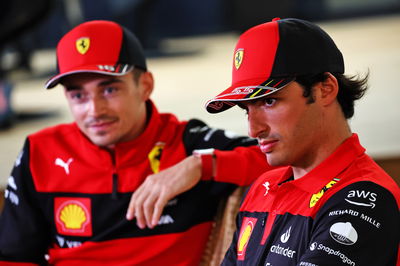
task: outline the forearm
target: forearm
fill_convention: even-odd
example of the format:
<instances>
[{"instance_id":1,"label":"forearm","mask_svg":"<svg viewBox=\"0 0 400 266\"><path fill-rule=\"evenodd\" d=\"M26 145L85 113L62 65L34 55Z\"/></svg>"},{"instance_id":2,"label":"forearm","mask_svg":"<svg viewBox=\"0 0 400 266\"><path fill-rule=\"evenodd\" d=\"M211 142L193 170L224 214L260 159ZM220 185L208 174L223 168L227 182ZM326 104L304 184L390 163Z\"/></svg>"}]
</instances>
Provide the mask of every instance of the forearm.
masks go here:
<instances>
[{"instance_id":1,"label":"forearm","mask_svg":"<svg viewBox=\"0 0 400 266\"><path fill-rule=\"evenodd\" d=\"M264 172L273 169L268 164L264 154L259 149L256 145L249 147L239 147L230 151L213 150L212 152L206 152L202 154L197 151L194 154L199 158L201 158L202 175L201 180L214 180L220 182L232 183L240 186L249 185L259 176Z\"/></svg>"}]
</instances>

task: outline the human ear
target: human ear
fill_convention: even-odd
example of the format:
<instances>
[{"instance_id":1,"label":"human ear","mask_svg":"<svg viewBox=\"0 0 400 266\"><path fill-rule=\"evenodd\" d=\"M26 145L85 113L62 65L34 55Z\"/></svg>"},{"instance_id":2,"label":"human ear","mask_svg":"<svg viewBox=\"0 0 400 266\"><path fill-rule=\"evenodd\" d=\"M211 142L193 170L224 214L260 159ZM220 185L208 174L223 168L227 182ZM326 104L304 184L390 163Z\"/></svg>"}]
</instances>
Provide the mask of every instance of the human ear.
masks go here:
<instances>
[{"instance_id":1,"label":"human ear","mask_svg":"<svg viewBox=\"0 0 400 266\"><path fill-rule=\"evenodd\" d=\"M153 76L151 72L145 72L141 74L139 81L140 85L142 88L142 97L143 101L147 101L149 99L154 87L154 80Z\"/></svg>"},{"instance_id":2,"label":"human ear","mask_svg":"<svg viewBox=\"0 0 400 266\"><path fill-rule=\"evenodd\" d=\"M328 105L334 102L335 102L336 99L339 91L338 82L335 76L328 72L324 72L327 77L325 80L319 83L320 96L320 100L323 105Z\"/></svg>"}]
</instances>

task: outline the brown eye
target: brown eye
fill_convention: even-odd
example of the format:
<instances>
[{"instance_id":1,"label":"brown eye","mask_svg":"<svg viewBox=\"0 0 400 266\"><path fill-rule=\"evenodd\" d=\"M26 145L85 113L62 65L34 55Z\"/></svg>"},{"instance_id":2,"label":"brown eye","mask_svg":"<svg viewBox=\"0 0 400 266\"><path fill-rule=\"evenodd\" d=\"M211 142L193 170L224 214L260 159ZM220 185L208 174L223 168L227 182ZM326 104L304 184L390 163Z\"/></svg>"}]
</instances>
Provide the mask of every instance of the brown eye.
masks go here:
<instances>
[{"instance_id":1,"label":"brown eye","mask_svg":"<svg viewBox=\"0 0 400 266\"><path fill-rule=\"evenodd\" d=\"M69 93L69 97L72 101L77 102L83 102L85 100L86 96L86 94L80 91L72 91Z\"/></svg>"},{"instance_id":2,"label":"brown eye","mask_svg":"<svg viewBox=\"0 0 400 266\"><path fill-rule=\"evenodd\" d=\"M276 101L276 99L274 98L268 98L264 99L264 104L269 107L274 105Z\"/></svg>"},{"instance_id":3,"label":"brown eye","mask_svg":"<svg viewBox=\"0 0 400 266\"><path fill-rule=\"evenodd\" d=\"M108 95L111 94L115 93L117 90L115 87L106 87L104 90L104 94Z\"/></svg>"}]
</instances>

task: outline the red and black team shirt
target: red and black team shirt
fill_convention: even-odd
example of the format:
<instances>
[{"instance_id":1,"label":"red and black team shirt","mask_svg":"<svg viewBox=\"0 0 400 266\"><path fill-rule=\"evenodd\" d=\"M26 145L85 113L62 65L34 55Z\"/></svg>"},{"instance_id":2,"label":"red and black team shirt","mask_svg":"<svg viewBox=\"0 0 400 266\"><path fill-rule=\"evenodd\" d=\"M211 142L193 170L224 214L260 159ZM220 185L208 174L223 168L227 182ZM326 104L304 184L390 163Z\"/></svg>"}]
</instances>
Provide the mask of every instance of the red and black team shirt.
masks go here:
<instances>
[{"instance_id":1,"label":"red and black team shirt","mask_svg":"<svg viewBox=\"0 0 400 266\"><path fill-rule=\"evenodd\" d=\"M236 187L231 183L248 184L268 168L265 158L256 145L255 140L244 137L236 137L225 131L210 128L198 119L180 123L172 114L159 114L153 104L149 103L148 108L151 113L151 119L143 134L133 141L117 144L113 159L109 153L93 144L83 135L75 124L67 124L49 128L29 136L8 180L8 186L5 192L6 201L0 220L0 266L6 262L63 265L198 265L212 226L212 222L220 201ZM132 192L142 183L147 176L173 165L192 153L193 149L205 149L207 148L219 149L215 152L218 166L215 180L228 182L202 181L192 189L178 196L169 202L162 215L157 228L140 230L134 221L126 221L125 215Z\"/></svg>"},{"instance_id":2,"label":"red and black team shirt","mask_svg":"<svg viewBox=\"0 0 400 266\"><path fill-rule=\"evenodd\" d=\"M243 202L237 220L237 229L232 244L227 253L222 265L242 265L285 266L293 265L310 266L335 266L339 265L348 266L362 265L399 266L400 213L399 215L400 191L398 185L366 154L364 148L360 146L357 135L353 134L329 157L318 166L302 178L293 181L291 168L287 167L273 170L264 174L253 184Z\"/></svg>"}]
</instances>

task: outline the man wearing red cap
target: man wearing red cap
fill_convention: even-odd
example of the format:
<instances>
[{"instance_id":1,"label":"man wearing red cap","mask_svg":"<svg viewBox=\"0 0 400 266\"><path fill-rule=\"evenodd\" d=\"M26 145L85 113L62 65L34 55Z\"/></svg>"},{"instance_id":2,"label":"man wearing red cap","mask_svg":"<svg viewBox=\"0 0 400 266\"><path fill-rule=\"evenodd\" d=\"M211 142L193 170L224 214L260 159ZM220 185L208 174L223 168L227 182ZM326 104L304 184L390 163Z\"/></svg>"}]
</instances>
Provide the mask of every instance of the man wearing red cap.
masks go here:
<instances>
[{"instance_id":1,"label":"man wearing red cap","mask_svg":"<svg viewBox=\"0 0 400 266\"><path fill-rule=\"evenodd\" d=\"M25 265L37 264L76 265L198 265L210 233L219 201L235 189L235 185L248 184L269 167L255 140L245 137L234 137L221 130L211 129L201 121L195 119L180 123L174 115L159 113L150 98L153 88L153 76L147 69L145 57L138 41L130 32L116 23L105 21L93 21L79 25L64 36L57 46L58 74L45 83L48 89L61 83L75 122L45 129L29 136L15 163L5 194L6 201L0 221L0 264ZM167 202L167 198L183 191L174 186L182 183L187 174L194 180L203 179L195 187ZM142 193L135 193L130 210L125 218L131 195L135 190ZM185 181L186 187L191 187L191 182ZM146 186L140 186L147 179ZM136 216L136 223L131 221Z\"/></svg>"},{"instance_id":2,"label":"man wearing red cap","mask_svg":"<svg viewBox=\"0 0 400 266\"><path fill-rule=\"evenodd\" d=\"M319 27L309 22L297 19L282 19L255 26L241 35L236 47L233 62L232 86L207 102L206 107L210 113L220 112L237 105L245 110L248 116L249 136L256 138L270 165L283 167L265 173L253 183L241 205L237 220L237 230L222 265L301 265L306 266L325 265L399 265L400 213L400 191L398 185L365 153L365 149L360 145L357 134L352 133L347 120L354 115L354 101L362 97L366 89L367 78L360 79L344 75L344 64L342 55L331 38Z\"/></svg>"}]
</instances>

